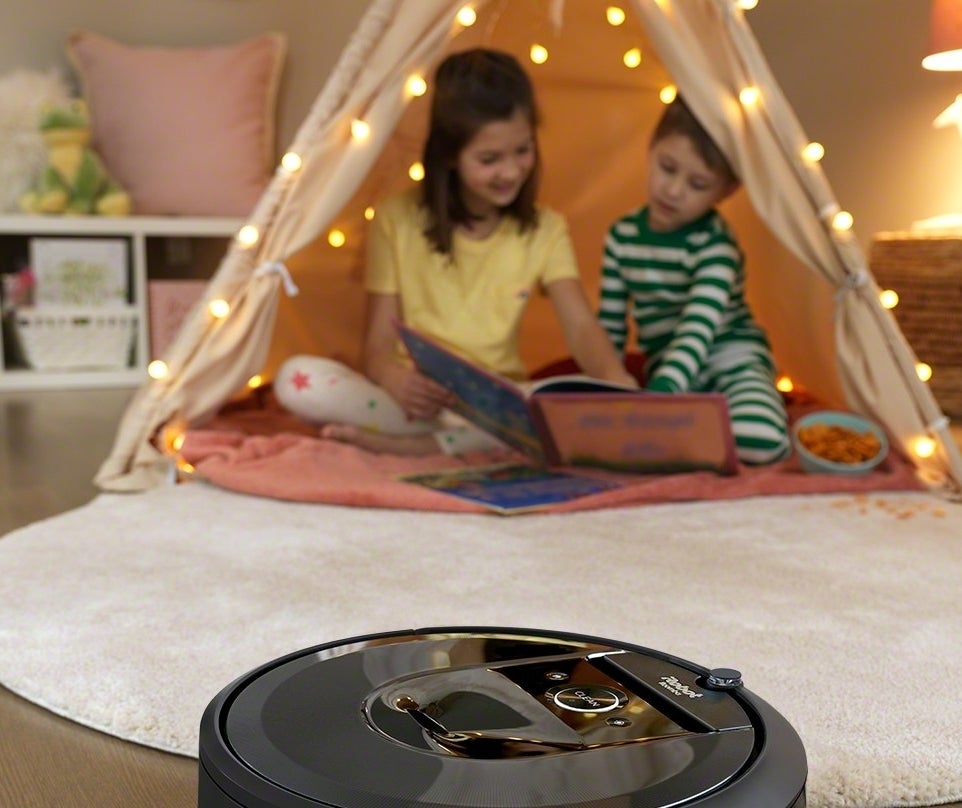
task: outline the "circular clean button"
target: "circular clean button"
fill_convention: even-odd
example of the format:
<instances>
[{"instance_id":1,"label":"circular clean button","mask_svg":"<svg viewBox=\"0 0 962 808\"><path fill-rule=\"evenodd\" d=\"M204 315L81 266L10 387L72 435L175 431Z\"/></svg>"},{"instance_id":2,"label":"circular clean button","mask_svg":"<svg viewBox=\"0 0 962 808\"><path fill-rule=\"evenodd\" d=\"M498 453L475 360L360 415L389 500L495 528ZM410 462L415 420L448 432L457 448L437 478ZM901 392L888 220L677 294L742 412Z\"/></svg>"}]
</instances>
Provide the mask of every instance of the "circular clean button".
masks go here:
<instances>
[{"instance_id":1,"label":"circular clean button","mask_svg":"<svg viewBox=\"0 0 962 808\"><path fill-rule=\"evenodd\" d=\"M596 685L582 685L563 688L556 691L553 695L553 701L559 707L566 710L582 713L600 713L612 711L620 707L627 699L625 694L615 689Z\"/></svg>"}]
</instances>

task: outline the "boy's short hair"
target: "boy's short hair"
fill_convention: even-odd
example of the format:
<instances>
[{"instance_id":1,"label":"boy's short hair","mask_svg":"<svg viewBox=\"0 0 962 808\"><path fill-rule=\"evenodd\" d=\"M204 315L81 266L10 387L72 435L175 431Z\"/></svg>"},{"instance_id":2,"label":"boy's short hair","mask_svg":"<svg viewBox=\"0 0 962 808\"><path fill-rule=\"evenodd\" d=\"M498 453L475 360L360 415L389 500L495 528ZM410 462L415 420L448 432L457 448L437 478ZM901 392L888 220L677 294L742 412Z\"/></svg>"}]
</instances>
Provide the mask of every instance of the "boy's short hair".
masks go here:
<instances>
[{"instance_id":1,"label":"boy's short hair","mask_svg":"<svg viewBox=\"0 0 962 808\"><path fill-rule=\"evenodd\" d=\"M668 104L654 130L651 139L651 146L668 136L677 134L686 136L690 139L699 155L710 169L722 175L727 182L738 183L738 178L726 157L700 123L680 96L676 96L674 100Z\"/></svg>"}]
</instances>

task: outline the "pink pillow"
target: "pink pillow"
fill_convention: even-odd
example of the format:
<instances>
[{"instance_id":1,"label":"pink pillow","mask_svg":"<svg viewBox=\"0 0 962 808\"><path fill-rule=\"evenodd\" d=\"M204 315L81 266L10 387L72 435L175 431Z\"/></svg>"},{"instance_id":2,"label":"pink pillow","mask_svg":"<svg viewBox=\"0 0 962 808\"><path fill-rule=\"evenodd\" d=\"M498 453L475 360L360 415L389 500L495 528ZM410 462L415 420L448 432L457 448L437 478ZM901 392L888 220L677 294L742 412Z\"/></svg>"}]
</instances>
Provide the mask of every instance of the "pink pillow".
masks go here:
<instances>
[{"instance_id":1,"label":"pink pillow","mask_svg":"<svg viewBox=\"0 0 962 808\"><path fill-rule=\"evenodd\" d=\"M287 41L281 33L269 33L231 45L194 48L131 47L90 32L76 32L68 38L67 52L78 74L90 111L93 130L92 144L115 179L130 193L135 214L219 216L244 216L250 213L271 177L275 155L275 102Z\"/></svg>"}]
</instances>

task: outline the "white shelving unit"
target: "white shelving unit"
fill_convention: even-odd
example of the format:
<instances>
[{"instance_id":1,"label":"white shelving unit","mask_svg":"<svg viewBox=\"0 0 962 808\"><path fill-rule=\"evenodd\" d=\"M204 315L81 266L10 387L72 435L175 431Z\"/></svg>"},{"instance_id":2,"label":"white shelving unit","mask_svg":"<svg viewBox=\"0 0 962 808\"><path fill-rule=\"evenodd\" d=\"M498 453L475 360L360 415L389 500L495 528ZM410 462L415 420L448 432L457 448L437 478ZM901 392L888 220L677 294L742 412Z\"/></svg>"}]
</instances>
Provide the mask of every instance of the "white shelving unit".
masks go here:
<instances>
[{"instance_id":1,"label":"white shelving unit","mask_svg":"<svg viewBox=\"0 0 962 808\"><path fill-rule=\"evenodd\" d=\"M32 215L0 215L0 272L13 271L28 255L30 239L36 237L63 237L122 238L127 240L129 257L130 302L137 310L137 328L131 363L128 368L113 370L37 370L8 363L0 331L0 390L28 390L137 386L146 379L146 366L149 360L149 330L148 281L179 278L204 279L209 277L227 248L229 240L244 223L240 219L138 216L121 217Z\"/></svg>"}]
</instances>

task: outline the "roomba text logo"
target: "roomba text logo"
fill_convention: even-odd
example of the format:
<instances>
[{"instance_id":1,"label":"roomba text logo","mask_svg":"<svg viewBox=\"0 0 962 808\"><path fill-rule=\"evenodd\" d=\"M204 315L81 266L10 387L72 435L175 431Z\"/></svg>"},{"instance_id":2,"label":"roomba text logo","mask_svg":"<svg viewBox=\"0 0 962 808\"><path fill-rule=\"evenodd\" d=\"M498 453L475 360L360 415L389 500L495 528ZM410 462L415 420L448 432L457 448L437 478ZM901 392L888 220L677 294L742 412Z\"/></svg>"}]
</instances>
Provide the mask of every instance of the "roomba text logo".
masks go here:
<instances>
[{"instance_id":1,"label":"roomba text logo","mask_svg":"<svg viewBox=\"0 0 962 808\"><path fill-rule=\"evenodd\" d=\"M703 694L694 691L674 676L668 675L660 678L658 684L673 694L679 696L685 696L691 699L702 698Z\"/></svg>"}]
</instances>

